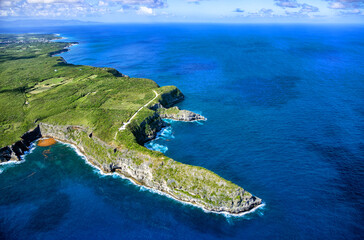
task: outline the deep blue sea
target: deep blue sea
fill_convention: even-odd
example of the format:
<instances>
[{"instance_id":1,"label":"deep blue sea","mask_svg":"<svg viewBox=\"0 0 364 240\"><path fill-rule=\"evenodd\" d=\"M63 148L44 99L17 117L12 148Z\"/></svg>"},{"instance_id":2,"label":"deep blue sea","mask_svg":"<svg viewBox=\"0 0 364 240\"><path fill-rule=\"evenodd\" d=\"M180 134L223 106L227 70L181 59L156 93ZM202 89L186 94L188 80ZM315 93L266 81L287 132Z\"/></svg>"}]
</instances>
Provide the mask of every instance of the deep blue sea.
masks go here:
<instances>
[{"instance_id":1,"label":"deep blue sea","mask_svg":"<svg viewBox=\"0 0 364 240\"><path fill-rule=\"evenodd\" d=\"M187 97L178 107L200 113L209 119L205 122L195 123L172 122L157 140L146 145L150 148L162 151L168 156L183 163L202 166L239 185L264 200L266 206L243 217L229 217L205 212L198 208L186 205L134 185L127 180L114 176L102 176L70 147L61 143L48 147L35 147L32 152L26 155L24 163L0 166L0 239L241 239L364 239L364 25L248 25L148 24L144 25L108 25L12 29L2 26L0 32L25 32L58 33L79 44L62 55L69 63L112 67L129 76L154 79L160 86L176 85Z\"/></svg>"}]
</instances>

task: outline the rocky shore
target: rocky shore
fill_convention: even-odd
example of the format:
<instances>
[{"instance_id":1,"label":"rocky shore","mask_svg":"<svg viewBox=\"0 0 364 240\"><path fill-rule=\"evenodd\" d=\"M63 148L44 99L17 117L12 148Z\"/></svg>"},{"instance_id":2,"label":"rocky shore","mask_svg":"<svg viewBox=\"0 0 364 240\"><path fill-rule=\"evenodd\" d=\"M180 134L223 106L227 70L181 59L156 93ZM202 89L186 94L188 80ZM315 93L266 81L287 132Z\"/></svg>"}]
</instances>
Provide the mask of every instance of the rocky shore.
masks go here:
<instances>
[{"instance_id":1,"label":"rocky shore","mask_svg":"<svg viewBox=\"0 0 364 240\"><path fill-rule=\"evenodd\" d=\"M213 173L203 168L182 164L168 158L156 159L147 154L123 148L115 148L95 137L90 138L87 129L77 126L58 126L42 123L39 126L44 137L52 137L63 142L69 143L77 147L87 158L89 162L100 169L105 173L111 173L116 172L121 175L130 179L135 183L164 193L179 201L190 203L211 212L227 213L238 215L253 209L262 204L261 199L254 196L247 192L243 189L225 180ZM94 151L97 146L98 151ZM99 153L102 157L101 162ZM227 188L231 191L226 192Z\"/></svg>"},{"instance_id":2,"label":"rocky shore","mask_svg":"<svg viewBox=\"0 0 364 240\"><path fill-rule=\"evenodd\" d=\"M21 156L27 151L29 151L29 148L32 142L42 137L42 136L39 125L36 128L27 132L23 135L21 136L21 140L20 140L16 142L12 145L1 148L0 149L0 163L1 163L9 161L19 161L21 160Z\"/></svg>"},{"instance_id":3,"label":"rocky shore","mask_svg":"<svg viewBox=\"0 0 364 240\"><path fill-rule=\"evenodd\" d=\"M261 205L262 201L261 199L252 195L240 187L203 168L179 163L167 157L155 157L150 154L125 148L121 146L117 147L110 145L93 135L90 130L81 126L59 126L40 122L36 128L24 134L19 141L12 145L0 149L0 162L4 162L12 160L20 160L24 152L28 151L30 143L42 137L51 138L76 146L87 158L89 162L100 169L105 173L109 173L116 172L121 175L130 179L135 183L164 193L179 201L185 202L202 208L205 210L218 213L226 213L236 215L247 212ZM203 116L186 110L181 110L177 107L165 108L160 101L150 108L155 110L155 114L142 122L137 131L133 132L138 142L142 143L153 139L156 135L165 125L163 118L169 118L182 121L186 121L207 120ZM144 128L145 125L152 126L153 130L147 134ZM183 99L180 94L179 101ZM176 98L172 102L177 102Z\"/></svg>"},{"instance_id":4,"label":"rocky shore","mask_svg":"<svg viewBox=\"0 0 364 240\"><path fill-rule=\"evenodd\" d=\"M177 162L161 153L149 150L142 145L155 138L160 130L166 126L165 118L181 121L206 121L205 117L187 110L182 110L173 106L184 99L182 92L174 86L159 87L156 83L148 79L131 78L111 68L99 68L87 66L77 66L69 64L60 57L49 57L67 50L71 43L53 43L47 46L43 45L36 46L44 50L44 54L39 56L30 48L25 48L36 56L28 60L28 71L34 73L33 82L22 76L18 78L32 87L20 88L29 95L27 99L15 89L11 99L17 100L20 104L11 106L11 111L3 112L9 118L1 136L2 144L7 146L0 148L0 163L5 163L11 161L20 161L33 142L41 138L51 138L73 145L87 157L88 162L106 173L116 172L138 184L165 194L179 201L185 202L212 212L235 214L244 214L261 205L262 200L254 196L235 184L202 167L188 165ZM8 58L17 59L16 51L9 45ZM41 65L49 69L45 71L46 77L38 74ZM13 120L16 112L25 113L24 118ZM120 117L128 122L124 128L120 128ZM9 88L14 87L9 76L5 76ZM136 113L129 110L136 106L140 107ZM17 137L29 128L33 128L17 139ZM149 98L151 91L155 94L154 98ZM17 128L26 124L27 128ZM13 65L24 63L16 61ZM43 80L41 85L37 80ZM42 35L41 38L51 36ZM44 47L51 47L52 51Z\"/></svg>"},{"instance_id":5,"label":"rocky shore","mask_svg":"<svg viewBox=\"0 0 364 240\"><path fill-rule=\"evenodd\" d=\"M158 114L159 112L160 117L168 119L172 119L172 120L189 122L194 121L206 121L207 119L203 116L199 114L197 114L191 111L185 110L181 110L176 106L168 109L164 108L163 107L158 109Z\"/></svg>"}]
</instances>

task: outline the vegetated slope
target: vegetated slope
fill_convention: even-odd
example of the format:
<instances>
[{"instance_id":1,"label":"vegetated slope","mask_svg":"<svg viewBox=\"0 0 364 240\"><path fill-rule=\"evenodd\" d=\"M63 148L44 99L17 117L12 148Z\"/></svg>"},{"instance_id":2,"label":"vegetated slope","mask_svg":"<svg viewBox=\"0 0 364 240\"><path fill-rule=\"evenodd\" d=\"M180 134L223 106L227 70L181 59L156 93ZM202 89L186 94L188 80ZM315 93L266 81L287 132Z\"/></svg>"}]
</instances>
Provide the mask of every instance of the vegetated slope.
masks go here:
<instances>
[{"instance_id":1,"label":"vegetated slope","mask_svg":"<svg viewBox=\"0 0 364 240\"><path fill-rule=\"evenodd\" d=\"M116 171L140 184L165 192L177 199L195 204L208 210L235 213L245 212L261 204L261 199L255 197L240 187L203 168L179 163L158 152L151 151L140 145L154 137L164 124L159 114L163 112L166 116L179 119L205 119L202 117L187 111L180 113L178 108L164 109L183 99L183 95L175 86L159 87L153 80L127 77L112 68L100 68L68 64L60 57L50 57L54 54L64 51L73 43L51 42L55 35L0 35L0 146L6 160L13 157L14 146L4 147L17 142L15 149L25 144L19 139L23 134L39 125L35 133L28 133L27 137L43 135L54 137L73 144L83 151L92 163L107 172ZM141 109L124 131L118 129ZM22 148L16 154L24 152ZM149 102L150 106L142 107Z\"/></svg>"},{"instance_id":2,"label":"vegetated slope","mask_svg":"<svg viewBox=\"0 0 364 240\"><path fill-rule=\"evenodd\" d=\"M60 52L72 43L40 41L31 40L33 36L24 35L22 41L16 40L11 43L2 43L0 47L0 104L1 108L0 123L0 146L9 145L16 141L23 133L36 126L37 120L62 125L80 125L94 129L97 136L110 143L114 141L115 131L125 122L142 106L155 96L153 90L162 91L167 88L161 88L152 80L125 77L114 69L108 68L97 68L89 66L81 66L68 64L60 57L50 57L50 54ZM6 38L2 36L0 39L4 42Z\"/></svg>"}]
</instances>

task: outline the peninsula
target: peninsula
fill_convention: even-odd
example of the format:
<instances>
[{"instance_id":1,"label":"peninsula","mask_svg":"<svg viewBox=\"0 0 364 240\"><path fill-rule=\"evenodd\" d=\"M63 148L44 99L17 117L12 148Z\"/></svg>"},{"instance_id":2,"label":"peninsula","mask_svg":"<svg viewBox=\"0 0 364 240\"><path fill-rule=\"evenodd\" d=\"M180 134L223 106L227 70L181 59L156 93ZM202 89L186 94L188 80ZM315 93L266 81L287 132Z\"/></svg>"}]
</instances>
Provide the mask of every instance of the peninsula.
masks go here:
<instances>
[{"instance_id":1,"label":"peninsula","mask_svg":"<svg viewBox=\"0 0 364 240\"><path fill-rule=\"evenodd\" d=\"M183 100L184 96L179 89L173 86L159 87L153 80L129 77L113 69L69 64L61 57L54 55L68 50L73 42L53 42L59 36L48 34L0 34L0 148L0 162L17 161L29 148L31 143L40 138L47 137L74 145L87 157L88 161L106 173L116 172L130 179L135 183L160 191L180 201L187 202L213 212L223 212L231 214L241 214L258 207L262 201L240 187L203 168L179 163L159 152L152 151L144 147L144 143L156 137L156 135L166 124L162 119L167 118L183 121L205 120L204 116L185 110L181 110L173 105Z\"/></svg>"}]
</instances>

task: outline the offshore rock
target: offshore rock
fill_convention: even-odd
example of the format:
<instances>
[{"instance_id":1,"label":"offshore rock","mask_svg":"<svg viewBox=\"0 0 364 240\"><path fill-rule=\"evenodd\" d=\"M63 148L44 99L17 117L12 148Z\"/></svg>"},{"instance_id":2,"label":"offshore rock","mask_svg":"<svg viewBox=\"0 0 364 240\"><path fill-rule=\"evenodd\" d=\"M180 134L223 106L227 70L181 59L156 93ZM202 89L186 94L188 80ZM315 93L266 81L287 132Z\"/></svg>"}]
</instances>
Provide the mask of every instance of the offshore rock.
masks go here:
<instances>
[{"instance_id":1,"label":"offshore rock","mask_svg":"<svg viewBox=\"0 0 364 240\"><path fill-rule=\"evenodd\" d=\"M181 110L177 107L172 107L172 108L165 109L167 108L162 108L158 109L158 114L159 112L160 117L164 118L171 119L179 121L184 121L188 122L193 121L206 121L207 119L203 116L199 114L186 110Z\"/></svg>"}]
</instances>

